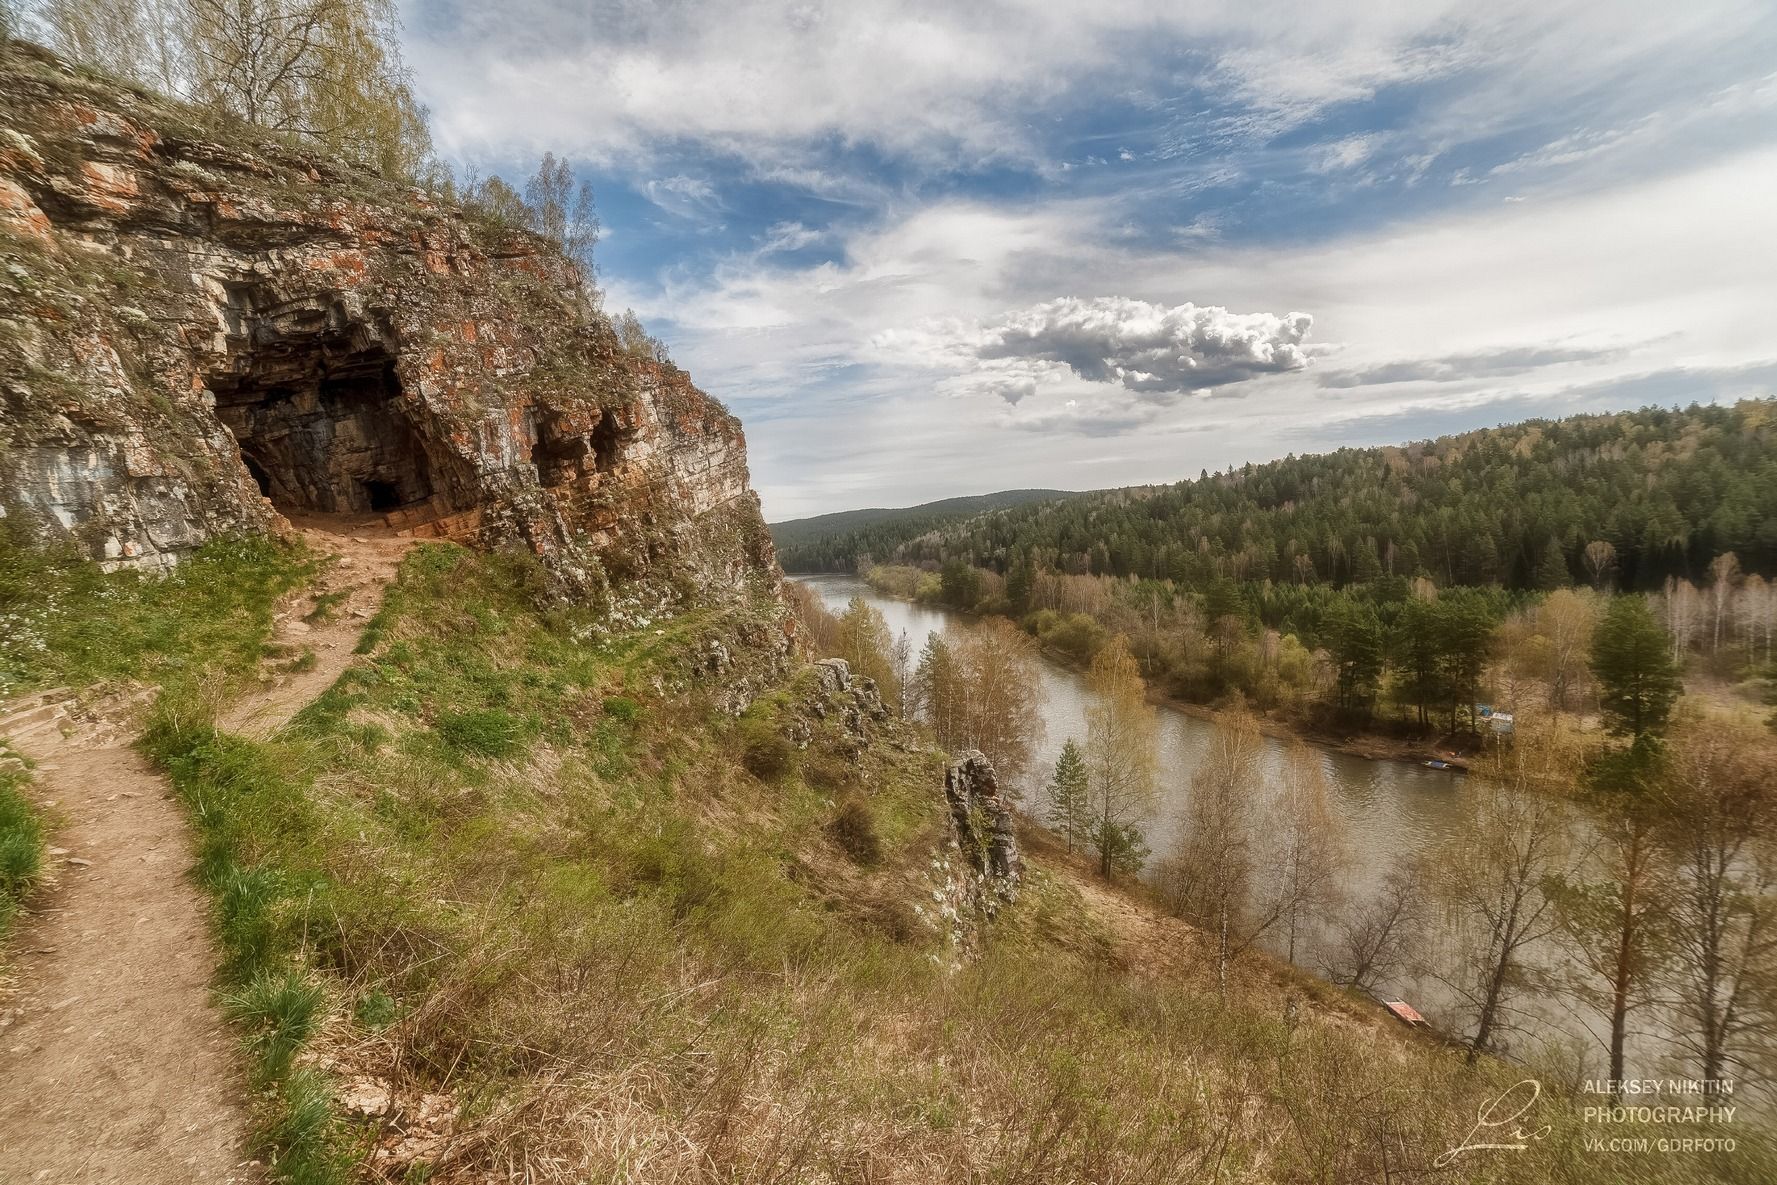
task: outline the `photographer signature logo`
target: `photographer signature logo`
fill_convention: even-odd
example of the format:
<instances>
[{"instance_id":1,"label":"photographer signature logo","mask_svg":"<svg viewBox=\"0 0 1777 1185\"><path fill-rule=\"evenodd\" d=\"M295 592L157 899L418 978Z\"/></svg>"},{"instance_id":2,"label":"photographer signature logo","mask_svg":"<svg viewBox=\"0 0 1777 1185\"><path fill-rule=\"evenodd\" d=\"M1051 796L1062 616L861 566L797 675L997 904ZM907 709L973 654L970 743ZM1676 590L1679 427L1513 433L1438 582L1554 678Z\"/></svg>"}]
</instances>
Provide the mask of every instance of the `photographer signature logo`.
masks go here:
<instances>
[{"instance_id":1,"label":"photographer signature logo","mask_svg":"<svg viewBox=\"0 0 1777 1185\"><path fill-rule=\"evenodd\" d=\"M1446 1167L1466 1153L1482 1151L1524 1151L1530 1144L1546 1137L1553 1129L1547 1125L1537 1127L1521 1121L1538 1101L1541 1091L1540 1083L1533 1079L1524 1079L1515 1084L1498 1098L1483 1103L1477 1112L1477 1121L1461 1142L1438 1157L1433 1163L1434 1167Z\"/></svg>"}]
</instances>

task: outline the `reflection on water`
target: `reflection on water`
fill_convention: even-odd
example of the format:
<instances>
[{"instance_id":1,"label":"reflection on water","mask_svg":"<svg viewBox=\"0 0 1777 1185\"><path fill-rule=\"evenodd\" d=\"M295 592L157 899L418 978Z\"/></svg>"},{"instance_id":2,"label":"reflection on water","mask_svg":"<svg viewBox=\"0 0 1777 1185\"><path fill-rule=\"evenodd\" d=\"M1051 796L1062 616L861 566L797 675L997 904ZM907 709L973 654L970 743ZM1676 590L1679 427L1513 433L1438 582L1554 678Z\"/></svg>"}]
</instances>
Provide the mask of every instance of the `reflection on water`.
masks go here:
<instances>
[{"instance_id":1,"label":"reflection on water","mask_svg":"<svg viewBox=\"0 0 1777 1185\"><path fill-rule=\"evenodd\" d=\"M1467 831L1482 784L1461 774L1400 761L1378 761L1320 749L1336 807L1345 824L1350 857L1345 888L1351 901L1365 900L1397 866ZM1160 707L1161 801L1147 829L1149 847L1158 855L1169 851L1178 831L1185 796L1213 724L1172 708ZM1039 813L1044 805L1042 788L1065 741L1071 736L1084 743L1090 695L1080 674L1047 660L1041 666L1045 731L1024 790L1029 809ZM895 636L906 631L916 657L930 633L943 631L959 614L880 595L857 577L838 575L797 576L837 612L858 595L882 612ZM1534 1014L1524 1019L1525 1028L1543 1038L1556 1039L1599 1032L1591 1016L1579 1017L1561 999L1526 995L1518 1003ZM1455 999L1448 988L1434 979L1417 977L1382 985L1386 993L1408 999L1434 1020L1448 1024ZM1287 742L1267 737L1264 758L1267 785L1277 785ZM1544 943L1531 957L1549 971L1560 968L1567 956L1551 943ZM1311 954L1301 954L1297 961L1318 972ZM1450 935L1432 935L1433 949L1444 946ZM1576 816L1579 832L1588 830Z\"/></svg>"},{"instance_id":2,"label":"reflection on water","mask_svg":"<svg viewBox=\"0 0 1777 1185\"><path fill-rule=\"evenodd\" d=\"M1399 857L1411 855L1463 830L1467 803L1460 791L1463 775L1398 761L1376 761L1324 750L1321 754L1354 850L1351 890L1359 894L1380 884ZM1185 794L1213 724L1175 709L1160 707L1161 801L1148 829L1149 845L1156 854L1168 851L1177 832ZM1042 807L1042 785L1068 737L1085 742L1087 708L1093 700L1080 674L1047 660L1041 666L1045 732L1024 791L1033 810ZM893 634L908 633L916 657L931 632L942 632L957 614L882 596L855 576L817 575L796 578L819 593L830 608L841 612L853 596L861 596L883 613ZM1284 740L1266 738L1264 762L1269 784L1280 771L1286 750Z\"/></svg>"}]
</instances>

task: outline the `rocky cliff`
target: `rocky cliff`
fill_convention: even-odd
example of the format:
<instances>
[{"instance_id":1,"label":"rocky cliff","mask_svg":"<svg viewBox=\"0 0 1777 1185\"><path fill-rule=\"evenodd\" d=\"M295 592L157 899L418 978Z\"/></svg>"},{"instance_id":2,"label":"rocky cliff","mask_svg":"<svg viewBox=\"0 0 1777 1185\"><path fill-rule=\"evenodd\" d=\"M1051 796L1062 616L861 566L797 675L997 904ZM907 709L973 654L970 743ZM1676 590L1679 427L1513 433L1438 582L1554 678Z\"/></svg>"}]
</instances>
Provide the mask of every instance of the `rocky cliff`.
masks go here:
<instances>
[{"instance_id":1,"label":"rocky cliff","mask_svg":"<svg viewBox=\"0 0 1777 1185\"><path fill-rule=\"evenodd\" d=\"M487 547L521 545L535 551L564 585L586 594L619 587L640 608L771 575L776 565L749 485L741 425L676 368L625 352L568 260L533 234L248 129L80 71L16 43L0 54L0 513L37 533L62 534L111 565L165 566L219 532L274 529L286 515L382 516L393 528Z\"/></svg>"}]
</instances>

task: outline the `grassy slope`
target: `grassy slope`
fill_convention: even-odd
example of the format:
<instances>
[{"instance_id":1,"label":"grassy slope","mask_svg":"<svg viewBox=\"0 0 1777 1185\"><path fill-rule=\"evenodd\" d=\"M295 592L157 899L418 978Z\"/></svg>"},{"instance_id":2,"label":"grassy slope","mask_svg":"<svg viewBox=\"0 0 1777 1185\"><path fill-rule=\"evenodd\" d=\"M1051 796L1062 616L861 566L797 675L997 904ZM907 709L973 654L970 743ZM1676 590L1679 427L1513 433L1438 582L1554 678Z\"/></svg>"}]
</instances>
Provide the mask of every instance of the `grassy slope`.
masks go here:
<instances>
[{"instance_id":1,"label":"grassy slope","mask_svg":"<svg viewBox=\"0 0 1777 1185\"><path fill-rule=\"evenodd\" d=\"M190 689L209 683L226 683L257 668L278 597L303 579L309 558L265 539L218 540L200 551L168 577L156 580L128 572L106 574L68 550L46 550L23 543L0 523L0 701L21 692L61 685L79 689L126 679ZM0 938L4 938L16 914L41 875L45 821L26 794L29 762L16 755L0 764ZM11 753L0 738L0 756Z\"/></svg>"},{"instance_id":2,"label":"grassy slope","mask_svg":"<svg viewBox=\"0 0 1777 1185\"><path fill-rule=\"evenodd\" d=\"M534 565L438 545L415 551L366 637L365 660L274 741L253 743L209 728L207 690L257 663L279 593L304 579L306 558L265 543L218 543L165 583L102 575L57 557L5 552L5 611L37 624L12 634L4 658L15 686L135 677L166 687L148 742L191 808L225 959L219 984L252 1052L262 1137L283 1180L324 1183L352 1177L380 1133L335 1103L338 1080L369 1075L407 1099L442 1093L459 1116L447 1180L465 1165L530 1164L536 1179L1021 1181L1226 1179L1343 1180L1430 1161L1467 1128L1478 1102L1519 1076L1503 1065L1466 1075L1451 1056L1366 1021L1331 993L1300 984L1305 1020L1286 1023L1276 968L1249 965L1232 1000L1218 1000L1187 931L1093 885L1039 839L1021 899L980 930L944 917L942 758L894 726L861 753L837 722L822 723L806 752L784 746L783 717L807 702L806 676L764 696L738 721L709 706L724 677L699 676L711 640L738 637L749 610L688 615L660 628L609 638L578 611L539 611ZM1447 1179L1603 1180L1569 1105L1550 1101L1537 1116L1556 1129L1532 1156L1462 1162ZM1738 1154L1664 1163L1665 1180L1767 1180L1769 1155L1741 1132ZM1624 1160L1620 1180L1647 1179Z\"/></svg>"},{"instance_id":3,"label":"grassy slope","mask_svg":"<svg viewBox=\"0 0 1777 1185\"><path fill-rule=\"evenodd\" d=\"M68 550L47 550L20 542L0 526L0 700L23 691L59 685L81 688L107 681L133 679L164 686L190 685L245 676L257 667L279 597L306 579L312 560L295 548L263 538L222 538L205 546L162 579L127 571L106 574Z\"/></svg>"},{"instance_id":4,"label":"grassy slope","mask_svg":"<svg viewBox=\"0 0 1777 1185\"><path fill-rule=\"evenodd\" d=\"M0 767L0 942L5 939L22 904L36 883L40 874L43 850L42 826L40 816L22 790L29 777L22 769ZM0 952L0 969L4 969L4 955ZM9 751L0 743L0 756Z\"/></svg>"},{"instance_id":5,"label":"grassy slope","mask_svg":"<svg viewBox=\"0 0 1777 1185\"><path fill-rule=\"evenodd\" d=\"M257 1036L270 1135L292 1180L336 1179L378 1134L332 1115L321 1065L390 1082L400 1097L445 1093L462 1116L445 1180L466 1163L529 1165L538 1180L1007 1180L1350 1179L1430 1161L1466 1130L1481 1099L1519 1076L1501 1065L1467 1075L1449 1055L1317 1005L1293 1028L1268 974L1250 974L1226 1004L1187 955L1165 961L1165 974L1134 973L1064 861L1038 858L1023 896L965 946L931 899L943 881L932 860L944 831L940 758L893 729L854 760L839 725L825 723L806 752L786 751L775 738L807 689L796 684L766 696L738 722L715 712L692 670L712 639L736 634L734 620L706 612L637 634L601 639L575 613L534 610L526 565L442 546L416 551L368 637L368 658L281 737L263 744L215 735L198 719L169 710L152 737L204 832L202 877L215 889L236 1009ZM1570 1106L1549 1101L1537 1117L1556 1128L1533 1155L1461 1162L1446 1179L1602 1180ZM1673 1162L1666 1180L1759 1179L1771 1164L1743 1141L1738 1155ZM863 804L882 855L862 864L835 840L832 824L844 803Z\"/></svg>"}]
</instances>

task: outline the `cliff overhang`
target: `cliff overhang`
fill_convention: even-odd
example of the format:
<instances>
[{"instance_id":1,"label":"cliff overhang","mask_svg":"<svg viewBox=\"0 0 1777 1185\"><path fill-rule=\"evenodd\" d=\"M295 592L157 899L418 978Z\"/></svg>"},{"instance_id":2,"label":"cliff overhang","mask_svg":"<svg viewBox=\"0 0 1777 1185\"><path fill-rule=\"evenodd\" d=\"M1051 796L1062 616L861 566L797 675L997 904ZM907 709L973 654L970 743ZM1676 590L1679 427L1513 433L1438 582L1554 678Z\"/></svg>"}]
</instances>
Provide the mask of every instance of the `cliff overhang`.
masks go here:
<instances>
[{"instance_id":1,"label":"cliff overhang","mask_svg":"<svg viewBox=\"0 0 1777 1185\"><path fill-rule=\"evenodd\" d=\"M291 515L357 515L415 535L534 551L564 588L584 593L628 585L654 605L776 579L776 563L749 484L741 425L675 367L625 350L572 262L538 236L241 125L218 126L197 110L73 68L36 48L13 43L0 51L0 515L37 534L69 538L107 566L164 567L219 533L272 530Z\"/></svg>"}]
</instances>

